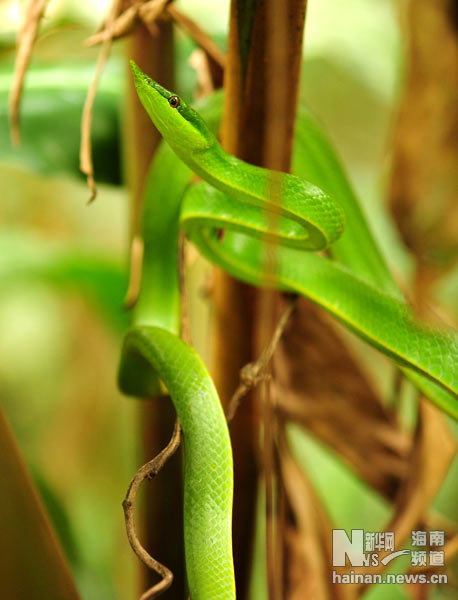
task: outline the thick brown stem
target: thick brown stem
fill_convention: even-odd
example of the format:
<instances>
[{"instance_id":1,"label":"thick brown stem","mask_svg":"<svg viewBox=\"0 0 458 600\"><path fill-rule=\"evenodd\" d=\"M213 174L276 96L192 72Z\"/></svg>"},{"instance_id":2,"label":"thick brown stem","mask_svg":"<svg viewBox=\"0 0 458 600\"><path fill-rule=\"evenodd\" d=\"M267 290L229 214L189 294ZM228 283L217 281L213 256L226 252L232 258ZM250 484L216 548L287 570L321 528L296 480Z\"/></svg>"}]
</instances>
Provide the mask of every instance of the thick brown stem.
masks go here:
<instances>
[{"instance_id":1,"label":"thick brown stem","mask_svg":"<svg viewBox=\"0 0 458 600\"><path fill-rule=\"evenodd\" d=\"M128 86L127 105L125 115L124 147L127 178L132 197L131 212L131 230L133 235L138 233L141 215L141 202L145 178L152 157L161 137L148 115L141 105L134 87L133 80L129 72L127 76ZM174 65L173 32L171 23L160 21L155 24L157 28L157 34L153 37L149 30L143 25L137 27L134 34L129 37L127 49L127 58L135 60L143 70L169 89L174 89Z\"/></svg>"},{"instance_id":2,"label":"thick brown stem","mask_svg":"<svg viewBox=\"0 0 458 600\"><path fill-rule=\"evenodd\" d=\"M222 130L222 143L227 150L249 162L283 170L289 169L302 48L302 39L306 0L290 0L283 4L272 0L261 3L232 0L225 81L225 100ZM223 402L227 403L237 387L240 369L269 342L275 326L273 311L276 296L260 294L218 271L215 280L215 316L213 346L213 374ZM238 598L246 597L252 549L254 510L258 479L255 455L258 437L258 416L251 394L243 402L232 424L231 431L234 452L235 474L234 521L233 536ZM257 312L272 316L262 323L256 316ZM259 305L266 300L266 311Z\"/></svg>"},{"instance_id":3,"label":"thick brown stem","mask_svg":"<svg viewBox=\"0 0 458 600\"><path fill-rule=\"evenodd\" d=\"M173 572L174 578L173 589L177 597L184 597L185 590L182 521L181 466L180 455L178 452L154 484L145 488L141 530L141 538L146 549ZM128 181L131 192L131 225L132 239L139 231L141 219L141 204L144 182L152 156L160 140L160 136L139 101L129 74L128 79L129 84L125 124L125 159ZM137 27L133 35L129 38L126 58L135 60L145 71L169 89L174 89L174 67L173 34L171 22L156 22L156 36L143 25ZM142 435L142 450L143 462L147 462L165 447L169 433L173 426L175 414L172 404L168 398L161 397L142 402L140 408ZM151 587L157 580L157 575L142 565L141 590Z\"/></svg>"}]
</instances>

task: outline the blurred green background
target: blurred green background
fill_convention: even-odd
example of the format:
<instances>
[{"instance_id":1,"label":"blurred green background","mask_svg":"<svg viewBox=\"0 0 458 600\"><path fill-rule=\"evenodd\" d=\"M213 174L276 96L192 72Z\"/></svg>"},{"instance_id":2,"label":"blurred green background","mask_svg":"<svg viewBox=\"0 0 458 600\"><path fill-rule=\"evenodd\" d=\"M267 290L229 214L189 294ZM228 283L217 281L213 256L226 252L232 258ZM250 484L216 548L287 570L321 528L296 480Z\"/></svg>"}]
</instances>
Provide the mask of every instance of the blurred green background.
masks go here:
<instances>
[{"instance_id":1,"label":"blurred green background","mask_svg":"<svg viewBox=\"0 0 458 600\"><path fill-rule=\"evenodd\" d=\"M25 82L21 112L22 146L14 150L10 142L7 111L15 54L15 39L20 22L19 2L4 0L0 3L0 400L62 542L83 599L112 600L131 597L136 589L137 563L126 540L120 504L131 476L139 465L138 402L122 397L116 389L116 370L121 339L127 320L121 305L126 287L127 246L129 231L128 199L122 164L122 134L126 71L124 42L115 42L97 93L92 130L95 174L100 191L96 202L87 207L88 189L78 166L81 115L86 93L93 75L98 50L84 47L83 42L102 21L107 2L99 0L54 0L48 8ZM412 265L387 215L384 203L390 160L390 134L404 77L404 53L395 1L387 0L309 0L306 28L301 95L324 122L357 191L378 240L394 270L408 279ZM335 455L297 429L292 432L295 451L308 470L333 518L340 527L355 527L378 531L392 510L352 474ZM177 4L224 46L229 9L227 0L183 0ZM194 44L177 31L177 76L179 92L191 99L196 77L188 61ZM455 504L451 472L436 507L451 518ZM452 278L436 291L452 309L457 290ZM253 579L253 598L264 598L261 558ZM390 585L390 598L406 598L404 590ZM386 599L386 591L374 587L368 596ZM198 345L206 357L205 336L200 335ZM349 500L358 493L358 504Z\"/></svg>"}]
</instances>

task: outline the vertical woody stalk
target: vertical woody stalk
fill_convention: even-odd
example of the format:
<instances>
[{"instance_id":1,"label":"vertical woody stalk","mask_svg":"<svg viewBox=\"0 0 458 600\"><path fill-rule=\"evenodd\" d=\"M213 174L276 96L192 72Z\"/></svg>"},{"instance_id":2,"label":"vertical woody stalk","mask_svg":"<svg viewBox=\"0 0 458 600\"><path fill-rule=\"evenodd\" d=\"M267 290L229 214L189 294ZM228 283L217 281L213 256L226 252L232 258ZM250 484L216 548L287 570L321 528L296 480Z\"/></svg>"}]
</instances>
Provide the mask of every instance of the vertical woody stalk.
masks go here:
<instances>
[{"instance_id":1,"label":"vertical woody stalk","mask_svg":"<svg viewBox=\"0 0 458 600\"><path fill-rule=\"evenodd\" d=\"M222 130L222 141L226 150L253 164L289 171L302 51L302 42L306 0L289 0L281 3L271 0L265 2L232 0L225 85L225 100ZM224 403L228 401L237 386L240 368L255 357L256 350L268 340L273 328L273 311L276 301L275 295L255 291L218 271L216 275L214 296L215 314L213 349L215 381ZM244 400L231 428L234 452L235 471L234 526L234 555L239 599L245 598L250 570L257 475L255 456L259 421L252 396Z\"/></svg>"},{"instance_id":2,"label":"vertical woody stalk","mask_svg":"<svg viewBox=\"0 0 458 600\"><path fill-rule=\"evenodd\" d=\"M185 597L185 583L183 575L184 556L183 551L182 514L179 503L181 496L181 473L180 456L178 452L171 460L152 486L145 486L142 531L142 543L161 563L166 565L174 573L174 590L177 597ZM125 161L131 198L131 235L132 241L140 230L143 187L150 162L161 137L140 104L129 72L128 77L128 95L125 120ZM170 21L157 21L156 26L157 32L154 36L145 26L139 26L129 38L127 49L127 59L133 59L149 74L169 89L175 89L174 71L173 29ZM140 411L142 434L142 454L141 463L145 463L155 456L167 445L174 425L175 415L171 401L163 396L141 402ZM157 576L142 564L140 589L150 588L157 580ZM141 266L134 263L131 267L138 272Z\"/></svg>"}]
</instances>

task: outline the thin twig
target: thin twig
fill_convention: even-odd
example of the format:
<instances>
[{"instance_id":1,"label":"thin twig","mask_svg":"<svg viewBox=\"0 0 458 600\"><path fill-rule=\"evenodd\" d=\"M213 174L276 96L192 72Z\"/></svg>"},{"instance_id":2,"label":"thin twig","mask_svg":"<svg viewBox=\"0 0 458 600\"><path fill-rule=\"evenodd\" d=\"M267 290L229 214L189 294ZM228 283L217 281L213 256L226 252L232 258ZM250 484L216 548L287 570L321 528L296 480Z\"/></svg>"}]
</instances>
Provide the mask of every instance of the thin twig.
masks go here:
<instances>
[{"instance_id":1,"label":"thin twig","mask_svg":"<svg viewBox=\"0 0 458 600\"><path fill-rule=\"evenodd\" d=\"M265 544L268 598L270 600L276 600L275 569L276 524L275 503L275 497L277 489L277 481L274 471L274 431L275 423L273 418L269 382L265 381L261 386L262 392L262 408L263 442L262 463L265 487L265 508L266 530Z\"/></svg>"},{"instance_id":2,"label":"thin twig","mask_svg":"<svg viewBox=\"0 0 458 600\"><path fill-rule=\"evenodd\" d=\"M277 417L276 421L277 425L277 436L275 448L277 484L277 507L276 511L277 515L276 531L275 564L276 568L275 577L278 591L277 594L279 598L282 598L282 591L285 574L285 542L287 535L287 513L288 507L286 491L282 478L280 449L278 443L278 431L284 428L284 424L283 419L280 423Z\"/></svg>"},{"instance_id":3,"label":"thin twig","mask_svg":"<svg viewBox=\"0 0 458 600\"><path fill-rule=\"evenodd\" d=\"M240 382L228 405L226 416L228 422L230 423L235 415L241 400L249 390L256 386L260 382L270 377L266 371L268 365L274 353L295 305L295 297L289 301L289 302L280 318L270 342L256 361L246 364L240 371Z\"/></svg>"},{"instance_id":4,"label":"thin twig","mask_svg":"<svg viewBox=\"0 0 458 600\"><path fill-rule=\"evenodd\" d=\"M173 5L167 6L167 14L172 18L174 22L182 28L186 33L192 37L199 47L203 49L221 68L225 69L226 59L224 54L210 36L204 31L192 20L186 16Z\"/></svg>"},{"instance_id":5,"label":"thin twig","mask_svg":"<svg viewBox=\"0 0 458 600\"><path fill-rule=\"evenodd\" d=\"M122 504L124 512L127 536L130 544L137 557L149 568L153 570L162 577L161 581L142 594L140 600L149 600L157 597L164 591L169 588L173 580L173 575L171 571L152 557L143 547L138 538L135 527L134 518L134 507L136 496L141 485L145 479L151 479L156 476L180 445L181 439L181 429L178 417L175 422L174 430L171 438L167 446L153 459L144 465L137 471L129 485L125 498Z\"/></svg>"},{"instance_id":6,"label":"thin twig","mask_svg":"<svg viewBox=\"0 0 458 600\"><path fill-rule=\"evenodd\" d=\"M19 111L19 107L24 79L30 59L34 43L36 39L40 22L43 16L48 0L30 0L27 9L23 25L19 34L18 45L13 80L9 100L10 132L13 145L18 146L20 142Z\"/></svg>"},{"instance_id":7,"label":"thin twig","mask_svg":"<svg viewBox=\"0 0 458 600\"><path fill-rule=\"evenodd\" d=\"M166 567L153 558L143 547L138 539L135 528L133 513L135 499L140 485L144 480L153 478L164 466L180 445L181 439L181 430L179 421L177 417L172 438L164 450L138 470L130 484L123 504L127 534L131 546L139 559L149 568L153 570L162 577L161 581L142 594L140 600L149 600L157 597L164 591L169 588L173 580L173 573ZM180 231L179 244L179 262L178 266L180 291L182 300L182 336L185 341L190 342L190 337L187 313L185 278L184 266L185 262L184 256L185 240L184 233Z\"/></svg>"},{"instance_id":8,"label":"thin twig","mask_svg":"<svg viewBox=\"0 0 458 600\"><path fill-rule=\"evenodd\" d=\"M151 0L147 2L137 2L131 5L122 13L114 19L110 30L107 21L104 28L87 39L84 45L91 46L127 36L132 30L138 21L142 21L151 31L156 21L165 18L170 18L189 35L204 52L219 66L224 69L226 60L224 54L210 36L194 21L185 15L172 4L172 0Z\"/></svg>"},{"instance_id":9,"label":"thin twig","mask_svg":"<svg viewBox=\"0 0 458 600\"><path fill-rule=\"evenodd\" d=\"M173 0L151 0L142 4L139 9L139 14L142 20L147 24L152 24L158 19L163 17L167 6Z\"/></svg>"},{"instance_id":10,"label":"thin twig","mask_svg":"<svg viewBox=\"0 0 458 600\"><path fill-rule=\"evenodd\" d=\"M111 34L108 30L107 24L85 41L85 46L93 46L102 43L108 39L118 39L131 33L132 29L142 20L147 26L153 25L155 21L166 16L165 7L173 0L150 0L146 2L134 2L123 11L114 21L112 25Z\"/></svg>"},{"instance_id":11,"label":"thin twig","mask_svg":"<svg viewBox=\"0 0 458 600\"><path fill-rule=\"evenodd\" d=\"M89 202L92 202L95 198L97 193L95 184L92 157L91 138L91 127L93 106L97 88L101 74L110 51L112 39L113 26L122 4L122 0L114 0L108 15L106 25L107 36L104 40L98 59L95 74L87 95L83 111L81 130L80 161L80 169L87 177L88 184L91 194Z\"/></svg>"},{"instance_id":12,"label":"thin twig","mask_svg":"<svg viewBox=\"0 0 458 600\"><path fill-rule=\"evenodd\" d=\"M139 4L137 3L131 5L113 21L111 30L111 40L117 39L129 34L137 21L139 13ZM104 42L110 38L108 28L104 28L86 39L84 45L90 47Z\"/></svg>"}]
</instances>

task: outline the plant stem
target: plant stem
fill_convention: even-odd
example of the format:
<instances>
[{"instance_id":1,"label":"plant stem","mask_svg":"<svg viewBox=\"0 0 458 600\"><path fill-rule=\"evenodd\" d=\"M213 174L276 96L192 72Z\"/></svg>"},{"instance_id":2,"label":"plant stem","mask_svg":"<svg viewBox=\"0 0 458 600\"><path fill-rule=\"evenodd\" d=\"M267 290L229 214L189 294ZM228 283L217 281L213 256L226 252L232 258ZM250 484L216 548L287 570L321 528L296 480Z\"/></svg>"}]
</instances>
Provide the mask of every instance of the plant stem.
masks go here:
<instances>
[{"instance_id":1,"label":"plant stem","mask_svg":"<svg viewBox=\"0 0 458 600\"><path fill-rule=\"evenodd\" d=\"M174 576L173 588L176 597L185 597L184 548L182 526L181 460L178 452L152 485L145 486L142 524L140 537L145 548L159 561L170 569ZM139 232L141 220L141 205L144 181L154 152L161 138L148 116L141 106L129 72L128 79L129 85L125 124L125 159L129 188L131 192L131 239ZM157 33L154 37L144 25L138 27L129 39L127 50L127 59L133 59L149 74L169 89L175 89L173 34L172 23L160 21L156 23ZM173 406L169 398L155 397L147 401L141 401L140 414L142 433L141 463L145 463L158 454L166 445L174 424L175 416ZM142 591L157 582L157 576L142 564L140 587Z\"/></svg>"},{"instance_id":2,"label":"plant stem","mask_svg":"<svg viewBox=\"0 0 458 600\"><path fill-rule=\"evenodd\" d=\"M251 163L289 171L302 51L302 39L306 0L296 0L280 3L270 0L263 2L232 0L225 81L225 101L222 128L222 142L226 150ZM228 402L237 387L240 369L257 355L271 338L275 325L274 308L276 304L276 294L260 292L233 280L220 271L216 272L214 293L215 313L213 347L213 373L216 385L224 403ZM246 598L250 573L258 475L256 456L258 449L259 415L251 393L243 401L231 427L235 469L235 486L233 539L238 598ZM268 315L266 320L258 318L257 314Z\"/></svg>"}]
</instances>

